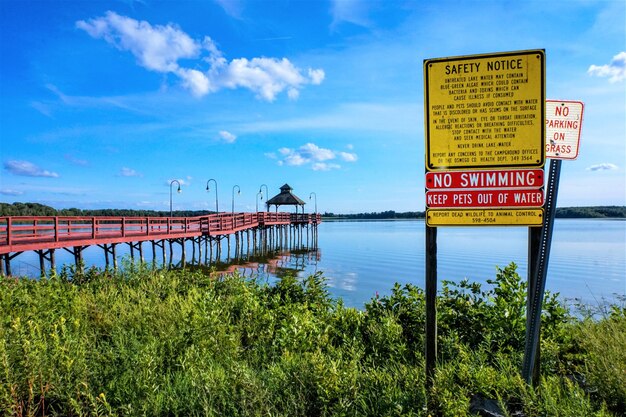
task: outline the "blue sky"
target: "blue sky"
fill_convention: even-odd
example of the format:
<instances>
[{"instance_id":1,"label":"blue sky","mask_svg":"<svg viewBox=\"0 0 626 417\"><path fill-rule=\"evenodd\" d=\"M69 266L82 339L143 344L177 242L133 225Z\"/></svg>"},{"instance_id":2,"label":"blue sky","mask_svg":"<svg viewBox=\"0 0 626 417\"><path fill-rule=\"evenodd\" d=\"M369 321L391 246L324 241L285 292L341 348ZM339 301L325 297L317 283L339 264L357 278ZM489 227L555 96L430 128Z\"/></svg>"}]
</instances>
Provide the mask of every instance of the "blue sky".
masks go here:
<instances>
[{"instance_id":1,"label":"blue sky","mask_svg":"<svg viewBox=\"0 0 626 417\"><path fill-rule=\"evenodd\" d=\"M282 184L289 183L312 211L314 191L319 211L342 213L391 210L410 211L424 210L424 162L423 59L529 49L546 49L546 98L584 101L585 110L579 159L563 162L559 206L626 205L626 32L626 4L623 0L545 1L207 1L26 1L0 0L0 202L38 202L58 208L123 208L169 210L170 181L182 182L182 193L173 195L174 209L215 209L215 190L205 191L208 178L216 179L221 210L230 210L235 184L242 190L234 199L237 211L254 211L260 184L267 184L271 198Z\"/></svg>"}]
</instances>

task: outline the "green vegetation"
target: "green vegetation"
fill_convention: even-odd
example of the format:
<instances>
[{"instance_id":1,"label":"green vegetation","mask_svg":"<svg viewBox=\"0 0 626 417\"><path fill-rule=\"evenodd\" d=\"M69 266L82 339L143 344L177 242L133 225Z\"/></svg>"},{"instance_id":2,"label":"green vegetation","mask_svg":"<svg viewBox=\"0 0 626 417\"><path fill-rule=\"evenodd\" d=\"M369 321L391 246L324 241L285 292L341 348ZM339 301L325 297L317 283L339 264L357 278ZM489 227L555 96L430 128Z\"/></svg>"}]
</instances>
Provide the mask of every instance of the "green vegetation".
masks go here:
<instances>
[{"instance_id":1,"label":"green vegetation","mask_svg":"<svg viewBox=\"0 0 626 417\"><path fill-rule=\"evenodd\" d=\"M57 210L51 207L37 203L21 203L17 202L12 204L4 203L0 203L0 216L99 216L126 217L166 217L170 215L169 211L142 210L120 209L99 209L93 210L73 208ZM210 214L214 212L208 211L178 210L172 212L173 216L182 217L192 217Z\"/></svg>"},{"instance_id":2,"label":"green vegetation","mask_svg":"<svg viewBox=\"0 0 626 417\"><path fill-rule=\"evenodd\" d=\"M595 207L579 207L557 208L557 212L556 214L557 218L626 218L626 206L597 206Z\"/></svg>"},{"instance_id":3,"label":"green vegetation","mask_svg":"<svg viewBox=\"0 0 626 417\"><path fill-rule=\"evenodd\" d=\"M0 216L82 216L145 217L164 217L169 216L169 211L114 209L83 210L75 208L57 210L51 207L37 203L21 203L17 202L12 204L0 203ZM597 206L595 207L573 207L557 208L556 218L626 218L626 206ZM358 220L418 219L426 217L424 212L396 212L392 210L380 212L348 214L338 214L326 212L322 215L325 219ZM210 211L181 210L172 212L174 216L192 217L206 215L213 212Z\"/></svg>"},{"instance_id":4,"label":"green vegetation","mask_svg":"<svg viewBox=\"0 0 626 417\"><path fill-rule=\"evenodd\" d=\"M618 416L626 412L626 308L614 306L600 321L583 312L572 317L553 294L546 297L542 338L542 381L536 389L527 386L519 374L524 333L525 284L513 264L499 270L487 289L478 284L446 282L438 300L440 359L429 396L426 387L423 358L425 301L422 290L412 285L395 286L389 296L374 298L359 311L329 297L323 278L317 274L301 280L288 275L272 285L232 275L216 279L197 271L165 271L129 264L120 272L64 269L57 277L39 280L0 278L0 408L7 415L221 416L468 416L471 398L476 395L497 401L509 416Z\"/></svg>"}]
</instances>

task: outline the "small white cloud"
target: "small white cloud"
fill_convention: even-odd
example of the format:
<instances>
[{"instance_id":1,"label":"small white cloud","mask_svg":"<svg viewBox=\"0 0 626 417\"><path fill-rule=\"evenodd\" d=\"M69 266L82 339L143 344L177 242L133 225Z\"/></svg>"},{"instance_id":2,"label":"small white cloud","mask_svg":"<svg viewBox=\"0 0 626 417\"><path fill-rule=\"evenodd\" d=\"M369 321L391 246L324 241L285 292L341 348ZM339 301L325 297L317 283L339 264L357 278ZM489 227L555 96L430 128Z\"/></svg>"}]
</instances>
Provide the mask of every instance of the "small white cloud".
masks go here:
<instances>
[{"instance_id":1,"label":"small white cloud","mask_svg":"<svg viewBox=\"0 0 626 417\"><path fill-rule=\"evenodd\" d=\"M354 153L343 152L339 152L340 157L345 161L348 162L353 162L357 161L358 158L356 154Z\"/></svg>"},{"instance_id":2,"label":"small white cloud","mask_svg":"<svg viewBox=\"0 0 626 417\"><path fill-rule=\"evenodd\" d=\"M332 150L318 147L318 146L312 143L307 143L299 148L299 152L307 158L316 161L323 161L335 158L335 154Z\"/></svg>"},{"instance_id":3,"label":"small white cloud","mask_svg":"<svg viewBox=\"0 0 626 417\"><path fill-rule=\"evenodd\" d=\"M120 171L119 176L126 177L141 177L142 175L133 169L125 167L122 167Z\"/></svg>"},{"instance_id":4,"label":"small white cloud","mask_svg":"<svg viewBox=\"0 0 626 417\"><path fill-rule=\"evenodd\" d=\"M219 132L219 137L224 141L228 143L234 143L237 138L237 136L225 130L223 130Z\"/></svg>"},{"instance_id":5,"label":"small white cloud","mask_svg":"<svg viewBox=\"0 0 626 417\"><path fill-rule=\"evenodd\" d=\"M242 13L244 6L242 0L214 0L226 13L233 18L237 19L241 19Z\"/></svg>"},{"instance_id":6,"label":"small white cloud","mask_svg":"<svg viewBox=\"0 0 626 417\"><path fill-rule=\"evenodd\" d=\"M57 173L42 169L30 162L26 161L11 160L5 162L4 165L5 170L15 175L34 177L47 177L56 178L60 176Z\"/></svg>"},{"instance_id":7,"label":"small white cloud","mask_svg":"<svg viewBox=\"0 0 626 417\"><path fill-rule=\"evenodd\" d=\"M208 93L217 90L211 85L210 81L206 75L199 71L194 69L185 69L181 68L176 71L176 74L182 79L182 83L183 87L187 88L194 96L198 97L202 97Z\"/></svg>"},{"instance_id":8,"label":"small white cloud","mask_svg":"<svg viewBox=\"0 0 626 417\"><path fill-rule=\"evenodd\" d=\"M309 68L308 73L310 79L312 84L317 85L321 84L323 81L325 77L325 72L321 69L313 69Z\"/></svg>"},{"instance_id":9,"label":"small white cloud","mask_svg":"<svg viewBox=\"0 0 626 417\"><path fill-rule=\"evenodd\" d=\"M317 162L319 163L314 163L311 168L315 171L329 171L335 169L339 169L340 165L332 163L331 163Z\"/></svg>"},{"instance_id":10,"label":"small white cloud","mask_svg":"<svg viewBox=\"0 0 626 417\"><path fill-rule=\"evenodd\" d=\"M369 10L369 2L360 0L331 0L331 7L330 12L332 17L331 30L333 30L340 24L345 22L368 28L372 26L370 19L368 18Z\"/></svg>"},{"instance_id":11,"label":"small white cloud","mask_svg":"<svg viewBox=\"0 0 626 417\"><path fill-rule=\"evenodd\" d=\"M591 171L604 171L617 170L620 168L616 165L611 163L600 163L602 164L598 164L587 167L586 170Z\"/></svg>"},{"instance_id":12,"label":"small white cloud","mask_svg":"<svg viewBox=\"0 0 626 417\"><path fill-rule=\"evenodd\" d=\"M619 54L615 55L610 63L606 65L597 66L595 65L591 65L588 70L588 74L597 76L602 77L609 77L609 82L614 83L622 81L626 78L626 52L620 52Z\"/></svg>"},{"instance_id":13,"label":"small white cloud","mask_svg":"<svg viewBox=\"0 0 626 417\"><path fill-rule=\"evenodd\" d=\"M278 156L274 153L266 154L267 158L278 159L277 163L280 167L284 165L291 166L309 166L316 171L327 171L342 168L339 164L327 162L337 158L338 155L342 160L349 162L354 162L358 160L357 154L338 151L320 147L313 143L307 143L296 149L284 147L277 150Z\"/></svg>"},{"instance_id":14,"label":"small white cloud","mask_svg":"<svg viewBox=\"0 0 626 417\"><path fill-rule=\"evenodd\" d=\"M10 189L0 189L0 194L10 196L17 196L25 194L22 191Z\"/></svg>"},{"instance_id":15,"label":"small white cloud","mask_svg":"<svg viewBox=\"0 0 626 417\"><path fill-rule=\"evenodd\" d=\"M166 185L168 186L172 186L170 187L175 188L179 185L175 183L178 181L181 187L189 184L188 183L188 182L181 178L172 178L174 179L170 179L166 180Z\"/></svg>"}]
</instances>

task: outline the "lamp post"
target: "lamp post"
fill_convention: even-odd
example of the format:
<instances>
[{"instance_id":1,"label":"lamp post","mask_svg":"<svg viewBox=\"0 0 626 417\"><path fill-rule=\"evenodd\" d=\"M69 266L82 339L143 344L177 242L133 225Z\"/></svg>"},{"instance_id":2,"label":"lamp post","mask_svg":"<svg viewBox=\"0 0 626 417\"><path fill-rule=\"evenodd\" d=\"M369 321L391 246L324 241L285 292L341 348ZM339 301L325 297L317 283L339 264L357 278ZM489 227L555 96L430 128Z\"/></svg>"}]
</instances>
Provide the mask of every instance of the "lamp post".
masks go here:
<instances>
[{"instance_id":1,"label":"lamp post","mask_svg":"<svg viewBox=\"0 0 626 417\"><path fill-rule=\"evenodd\" d=\"M218 202L217 183L218 182L214 179L210 179L207 181L206 190L208 193L210 190L209 186L209 182L212 181L215 183L215 201L216 213L219 213Z\"/></svg>"},{"instance_id":2,"label":"lamp post","mask_svg":"<svg viewBox=\"0 0 626 417\"><path fill-rule=\"evenodd\" d=\"M317 197L315 192L311 192L309 198L310 200L313 195L315 197L314 202L315 200L315 214L317 214Z\"/></svg>"},{"instance_id":3,"label":"lamp post","mask_svg":"<svg viewBox=\"0 0 626 417\"><path fill-rule=\"evenodd\" d=\"M261 191L259 191L256 196L255 200L256 204L256 211L258 214L258 204L259 198L257 197L261 196L260 197L261 202L263 199L263 195Z\"/></svg>"},{"instance_id":4,"label":"lamp post","mask_svg":"<svg viewBox=\"0 0 626 417\"><path fill-rule=\"evenodd\" d=\"M179 181L177 180L172 180L170 183L170 217L172 217L173 208L172 201L172 187L173 183L177 183L178 184L177 193L181 193L181 185Z\"/></svg>"},{"instance_id":5,"label":"lamp post","mask_svg":"<svg viewBox=\"0 0 626 417\"><path fill-rule=\"evenodd\" d=\"M235 188L239 189L238 190L237 194L240 194L240 187L238 185L234 185L232 189L232 204L231 209L232 207L231 213L235 214L234 213L234 204Z\"/></svg>"},{"instance_id":6,"label":"lamp post","mask_svg":"<svg viewBox=\"0 0 626 417\"><path fill-rule=\"evenodd\" d=\"M265 187L265 197L267 202L268 200L268 186L265 184L261 184L260 189L259 187L259 192L262 192L262 188ZM269 211L269 206L267 207L268 211Z\"/></svg>"}]
</instances>

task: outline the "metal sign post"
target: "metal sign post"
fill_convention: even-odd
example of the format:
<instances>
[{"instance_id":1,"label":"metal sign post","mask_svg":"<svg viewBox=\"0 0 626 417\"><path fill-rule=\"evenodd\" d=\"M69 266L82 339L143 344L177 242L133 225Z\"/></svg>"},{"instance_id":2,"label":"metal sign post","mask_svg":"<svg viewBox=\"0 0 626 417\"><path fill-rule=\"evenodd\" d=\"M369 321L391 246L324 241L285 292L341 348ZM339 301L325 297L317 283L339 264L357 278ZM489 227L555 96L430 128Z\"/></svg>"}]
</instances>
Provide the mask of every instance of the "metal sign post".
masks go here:
<instances>
[{"instance_id":1,"label":"metal sign post","mask_svg":"<svg viewBox=\"0 0 626 417\"><path fill-rule=\"evenodd\" d=\"M425 291L426 313L426 338L425 343L426 378L427 387L431 386L436 364L437 348L437 318L436 307L437 285L437 228L426 225L425 242L426 251L425 268Z\"/></svg>"},{"instance_id":2,"label":"metal sign post","mask_svg":"<svg viewBox=\"0 0 626 417\"><path fill-rule=\"evenodd\" d=\"M530 315L527 319L526 339L522 372L522 377L530 384L532 379L538 347L540 328L541 316L552 237L553 228L556 210L556 201L557 197L561 165L561 160L556 160L552 159L550 164L545 207L545 216L543 225L541 230L541 234L537 256L537 262L534 272L533 292L529 301Z\"/></svg>"}]
</instances>

